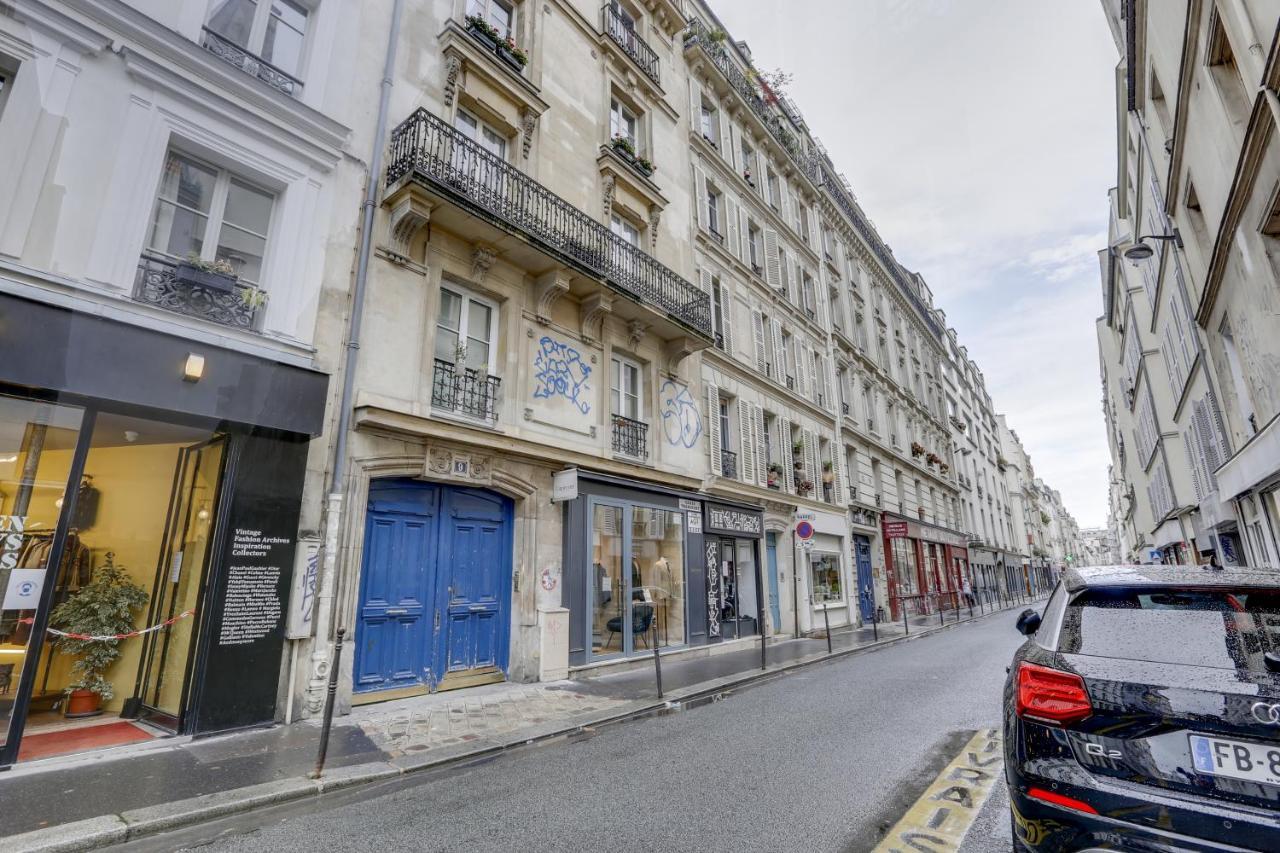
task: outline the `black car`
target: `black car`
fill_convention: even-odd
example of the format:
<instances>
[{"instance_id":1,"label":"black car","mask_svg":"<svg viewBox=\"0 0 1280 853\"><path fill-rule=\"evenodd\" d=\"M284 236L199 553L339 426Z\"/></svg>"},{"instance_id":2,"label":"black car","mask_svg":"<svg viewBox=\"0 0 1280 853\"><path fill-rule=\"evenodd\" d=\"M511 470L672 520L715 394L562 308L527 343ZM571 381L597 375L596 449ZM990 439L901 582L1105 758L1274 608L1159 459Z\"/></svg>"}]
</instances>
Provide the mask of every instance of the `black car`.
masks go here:
<instances>
[{"instance_id":1,"label":"black car","mask_svg":"<svg viewBox=\"0 0 1280 853\"><path fill-rule=\"evenodd\" d=\"M1005 761L1016 850L1040 851L1119 850L1280 850L1280 572L1159 565L1066 570L1040 615L1031 609L1020 615L1017 628L1029 637L1014 656L1004 694Z\"/></svg>"}]
</instances>

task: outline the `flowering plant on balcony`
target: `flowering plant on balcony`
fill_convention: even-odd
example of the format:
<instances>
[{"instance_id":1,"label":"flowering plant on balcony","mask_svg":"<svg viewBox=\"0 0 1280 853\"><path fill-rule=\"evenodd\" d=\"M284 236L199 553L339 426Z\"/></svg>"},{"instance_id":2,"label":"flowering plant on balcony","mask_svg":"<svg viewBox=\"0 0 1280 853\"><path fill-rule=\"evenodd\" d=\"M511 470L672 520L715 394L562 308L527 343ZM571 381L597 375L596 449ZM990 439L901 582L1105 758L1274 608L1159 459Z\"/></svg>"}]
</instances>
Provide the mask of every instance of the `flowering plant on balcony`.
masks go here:
<instances>
[{"instance_id":1,"label":"flowering plant on balcony","mask_svg":"<svg viewBox=\"0 0 1280 853\"><path fill-rule=\"evenodd\" d=\"M502 43L503 48L518 62L521 67L525 66L528 62L528 54L521 48L516 43L513 37L507 36Z\"/></svg>"},{"instance_id":2,"label":"flowering plant on balcony","mask_svg":"<svg viewBox=\"0 0 1280 853\"><path fill-rule=\"evenodd\" d=\"M467 29L481 35L485 36L491 41L496 48L497 43L501 43L503 38L500 32L486 21L481 15L469 14L464 19Z\"/></svg>"},{"instance_id":3,"label":"flowering plant on balcony","mask_svg":"<svg viewBox=\"0 0 1280 853\"><path fill-rule=\"evenodd\" d=\"M943 462L939 466L941 473L945 474L949 472L950 467L947 463Z\"/></svg>"},{"instance_id":4,"label":"flowering plant on balcony","mask_svg":"<svg viewBox=\"0 0 1280 853\"><path fill-rule=\"evenodd\" d=\"M627 159L631 161L645 172L650 174L655 170L652 162L637 153L634 142L631 138L623 134L615 134L610 141L610 145Z\"/></svg>"},{"instance_id":5,"label":"flowering plant on balcony","mask_svg":"<svg viewBox=\"0 0 1280 853\"><path fill-rule=\"evenodd\" d=\"M804 480L797 484L797 488L800 494L806 495L812 492L814 485L812 481L808 480Z\"/></svg>"},{"instance_id":6,"label":"flowering plant on balcony","mask_svg":"<svg viewBox=\"0 0 1280 853\"><path fill-rule=\"evenodd\" d=\"M935 465L941 463L941 459L936 453L930 452L926 456L926 462L930 465Z\"/></svg>"},{"instance_id":7,"label":"flowering plant on balcony","mask_svg":"<svg viewBox=\"0 0 1280 853\"><path fill-rule=\"evenodd\" d=\"M925 449L923 445L918 442L912 441L910 448L913 458L917 458L925 454Z\"/></svg>"}]
</instances>

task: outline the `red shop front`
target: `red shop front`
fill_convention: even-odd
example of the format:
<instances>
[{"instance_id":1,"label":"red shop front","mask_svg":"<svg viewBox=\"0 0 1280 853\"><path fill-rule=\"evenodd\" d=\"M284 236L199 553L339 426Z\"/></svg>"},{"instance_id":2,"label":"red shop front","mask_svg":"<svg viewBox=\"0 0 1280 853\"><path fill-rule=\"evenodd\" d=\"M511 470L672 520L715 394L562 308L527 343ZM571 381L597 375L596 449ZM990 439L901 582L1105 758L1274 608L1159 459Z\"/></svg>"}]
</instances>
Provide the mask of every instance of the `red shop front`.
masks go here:
<instances>
[{"instance_id":1,"label":"red shop front","mask_svg":"<svg viewBox=\"0 0 1280 853\"><path fill-rule=\"evenodd\" d=\"M891 614L892 619L900 618L904 605L909 616L936 612L938 607L955 608L964 604L962 593L964 579L970 576L966 537L958 532L886 513L882 525Z\"/></svg>"}]
</instances>

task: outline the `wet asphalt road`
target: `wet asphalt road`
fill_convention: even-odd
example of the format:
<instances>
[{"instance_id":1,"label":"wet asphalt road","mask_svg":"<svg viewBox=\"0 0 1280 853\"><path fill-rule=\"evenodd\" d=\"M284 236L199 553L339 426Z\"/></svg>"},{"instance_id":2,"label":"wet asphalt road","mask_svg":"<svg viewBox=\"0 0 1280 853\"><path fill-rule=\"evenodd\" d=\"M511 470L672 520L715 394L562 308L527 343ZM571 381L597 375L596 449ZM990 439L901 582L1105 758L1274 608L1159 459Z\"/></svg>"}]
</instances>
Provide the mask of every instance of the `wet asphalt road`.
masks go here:
<instances>
[{"instance_id":1,"label":"wet asphalt road","mask_svg":"<svg viewBox=\"0 0 1280 853\"><path fill-rule=\"evenodd\" d=\"M472 767L419 776L232 818L125 846L132 851L196 848L209 851L498 850L586 850L629 851L730 849L771 851L870 850L977 728L999 726L1001 689L1007 664L1021 637L1013 630L1014 613L1008 612L900 645L801 670L694 709L607 727L589 736L510 753ZM1009 850L1009 835L999 787L967 838L964 850Z\"/></svg>"}]
</instances>

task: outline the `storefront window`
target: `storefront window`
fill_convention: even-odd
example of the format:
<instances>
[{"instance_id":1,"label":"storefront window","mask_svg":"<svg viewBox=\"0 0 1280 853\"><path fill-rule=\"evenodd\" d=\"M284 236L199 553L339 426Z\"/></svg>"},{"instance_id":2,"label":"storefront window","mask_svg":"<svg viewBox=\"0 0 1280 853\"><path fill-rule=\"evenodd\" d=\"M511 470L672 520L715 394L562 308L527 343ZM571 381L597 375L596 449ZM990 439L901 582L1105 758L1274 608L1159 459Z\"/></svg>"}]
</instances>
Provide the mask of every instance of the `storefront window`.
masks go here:
<instances>
[{"instance_id":1,"label":"storefront window","mask_svg":"<svg viewBox=\"0 0 1280 853\"><path fill-rule=\"evenodd\" d=\"M895 538L890 540L893 565L897 586L897 595L902 596L913 595L917 593L917 568L913 541L906 538Z\"/></svg>"},{"instance_id":2,"label":"storefront window","mask_svg":"<svg viewBox=\"0 0 1280 853\"><path fill-rule=\"evenodd\" d=\"M811 555L813 599L815 604L838 602L843 600L843 595L838 556L833 554L815 553Z\"/></svg>"},{"instance_id":3,"label":"storefront window","mask_svg":"<svg viewBox=\"0 0 1280 853\"><path fill-rule=\"evenodd\" d=\"M646 638L640 643L645 646L655 633L660 648L685 644L684 513L645 507L633 507L632 542L633 634Z\"/></svg>"},{"instance_id":4,"label":"storefront window","mask_svg":"<svg viewBox=\"0 0 1280 853\"><path fill-rule=\"evenodd\" d=\"M759 594L756 581L757 575L757 568L755 564L755 542L750 540L737 540L736 545L737 558L736 563L737 574L735 582L735 593L739 622L738 636L758 633L759 603Z\"/></svg>"},{"instance_id":5,"label":"storefront window","mask_svg":"<svg viewBox=\"0 0 1280 853\"><path fill-rule=\"evenodd\" d=\"M626 597L622 569L623 564L622 507L596 504L593 511L592 545L593 562L592 571L592 652L597 656L621 653L624 649L624 604Z\"/></svg>"},{"instance_id":6,"label":"storefront window","mask_svg":"<svg viewBox=\"0 0 1280 853\"><path fill-rule=\"evenodd\" d=\"M0 397L0 595L4 595L0 615L0 747L9 742L15 699L31 645L32 628L49 568L55 530L67 495L68 480L82 422L82 411L72 407ZM71 568L64 559L63 570Z\"/></svg>"}]
</instances>

